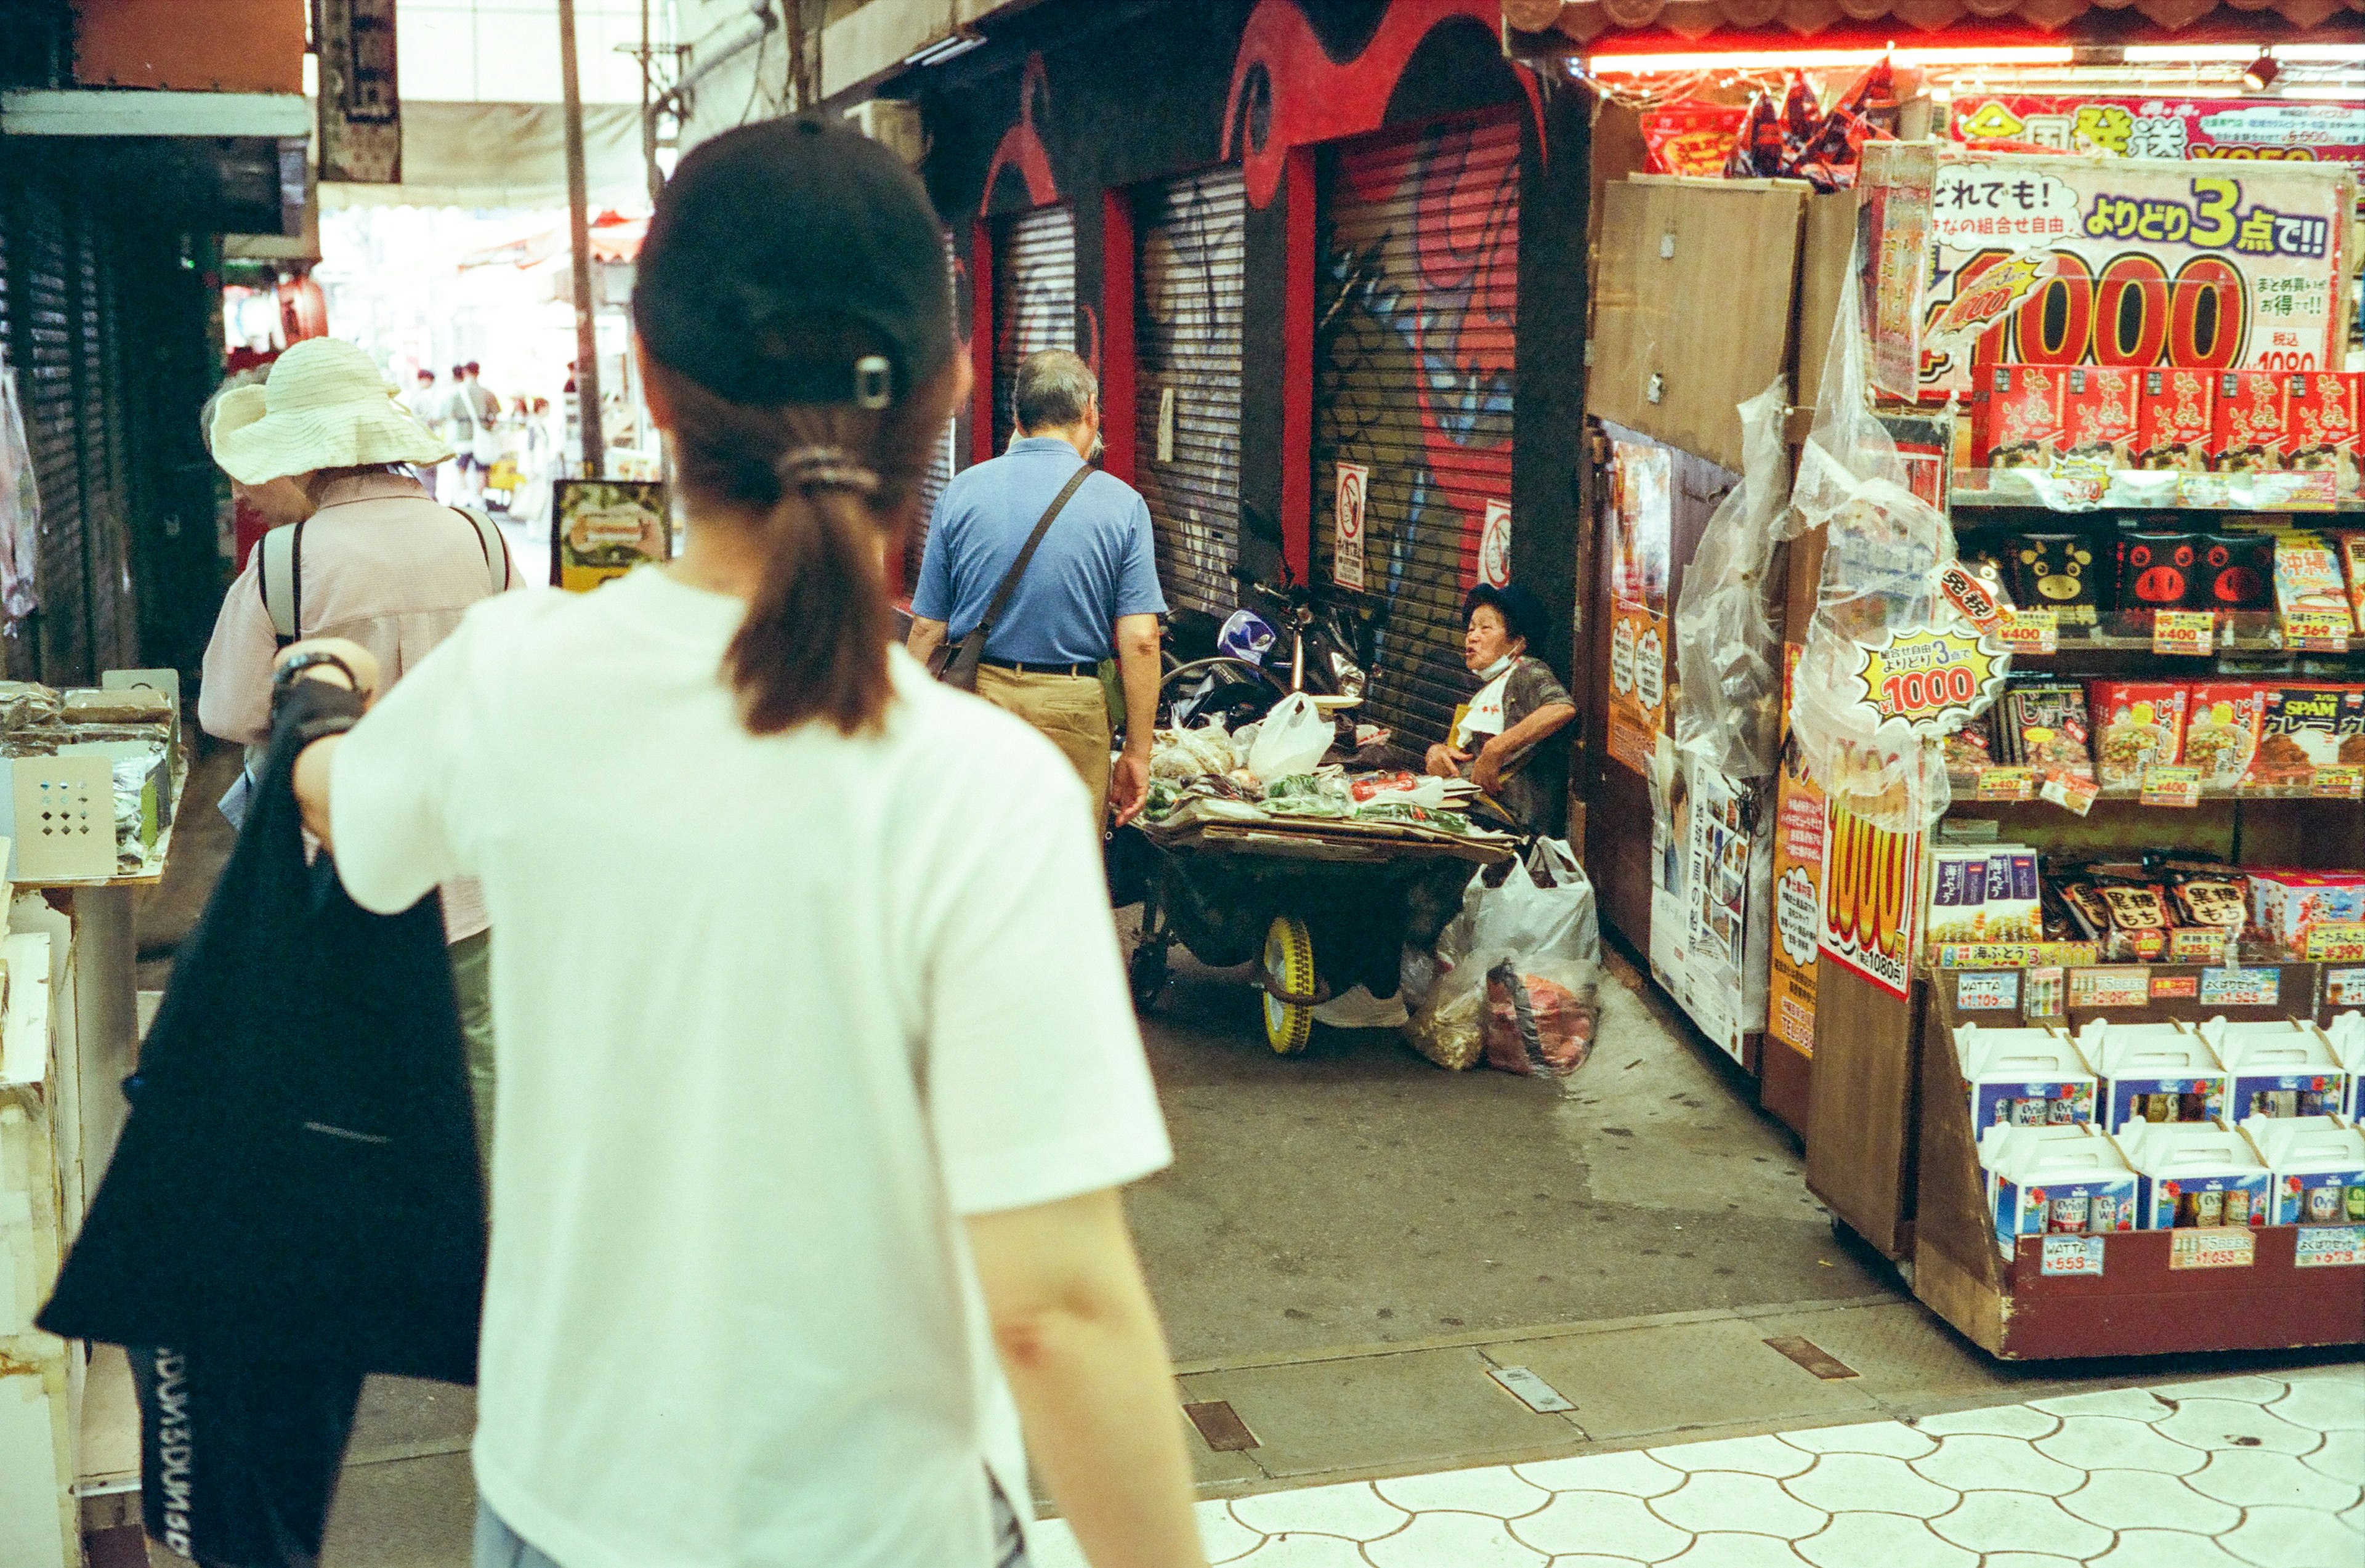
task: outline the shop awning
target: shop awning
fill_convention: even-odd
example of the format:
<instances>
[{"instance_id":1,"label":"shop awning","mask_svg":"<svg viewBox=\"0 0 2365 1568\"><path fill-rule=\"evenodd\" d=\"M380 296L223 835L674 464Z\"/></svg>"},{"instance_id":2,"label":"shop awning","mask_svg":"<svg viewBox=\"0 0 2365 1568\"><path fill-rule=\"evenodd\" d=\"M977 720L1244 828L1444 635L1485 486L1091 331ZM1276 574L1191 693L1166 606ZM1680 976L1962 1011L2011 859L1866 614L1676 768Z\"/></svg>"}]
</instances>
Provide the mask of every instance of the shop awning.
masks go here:
<instances>
[{"instance_id":1,"label":"shop awning","mask_svg":"<svg viewBox=\"0 0 2365 1568\"><path fill-rule=\"evenodd\" d=\"M566 227L559 226L468 253L458 263L462 270L488 266L506 265L526 270L569 252L569 235ZM648 218L627 218L611 210L597 215L587 231L593 261L600 263L633 262L648 230Z\"/></svg>"},{"instance_id":2,"label":"shop awning","mask_svg":"<svg viewBox=\"0 0 2365 1568\"><path fill-rule=\"evenodd\" d=\"M1530 36L1556 32L1576 45L1591 45L1612 35L1652 32L1691 42L1719 34L1788 34L1802 39L1862 28L1891 28L1900 38L1954 30L1993 38L1996 31L2030 33L2065 43L2089 32L2132 43L2151 37L2224 33L2230 42L2290 37L2287 29L2308 29L2311 41L2340 41L2365 36L2365 0L1504 0L1507 25Z\"/></svg>"},{"instance_id":3,"label":"shop awning","mask_svg":"<svg viewBox=\"0 0 2365 1568\"><path fill-rule=\"evenodd\" d=\"M393 185L324 183L319 187L324 209L332 211L360 206L459 207L480 209L565 207L567 192L561 106L556 104L410 100L402 105L402 184ZM587 170L592 203L601 206L646 205L648 187L636 105L586 105L584 111Z\"/></svg>"}]
</instances>

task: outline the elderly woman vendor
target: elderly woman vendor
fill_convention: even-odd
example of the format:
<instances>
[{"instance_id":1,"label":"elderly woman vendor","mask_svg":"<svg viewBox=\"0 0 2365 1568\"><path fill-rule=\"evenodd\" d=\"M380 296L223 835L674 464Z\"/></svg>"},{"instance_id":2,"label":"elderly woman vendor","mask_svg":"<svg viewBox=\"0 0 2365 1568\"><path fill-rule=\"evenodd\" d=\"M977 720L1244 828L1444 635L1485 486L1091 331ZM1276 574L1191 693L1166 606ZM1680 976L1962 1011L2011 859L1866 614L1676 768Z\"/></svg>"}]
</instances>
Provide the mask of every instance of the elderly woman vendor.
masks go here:
<instances>
[{"instance_id":1,"label":"elderly woman vendor","mask_svg":"<svg viewBox=\"0 0 2365 1568\"><path fill-rule=\"evenodd\" d=\"M1464 663L1485 683L1463 710L1446 743L1429 748L1426 769L1434 777L1467 777L1500 803L1525 830L1550 834L1559 832L1565 803L1565 758L1563 747L1544 744L1576 717L1573 701L1548 665L1526 652L1545 625L1541 606L1532 594L1516 585L1501 589L1481 584L1465 600Z\"/></svg>"}]
</instances>

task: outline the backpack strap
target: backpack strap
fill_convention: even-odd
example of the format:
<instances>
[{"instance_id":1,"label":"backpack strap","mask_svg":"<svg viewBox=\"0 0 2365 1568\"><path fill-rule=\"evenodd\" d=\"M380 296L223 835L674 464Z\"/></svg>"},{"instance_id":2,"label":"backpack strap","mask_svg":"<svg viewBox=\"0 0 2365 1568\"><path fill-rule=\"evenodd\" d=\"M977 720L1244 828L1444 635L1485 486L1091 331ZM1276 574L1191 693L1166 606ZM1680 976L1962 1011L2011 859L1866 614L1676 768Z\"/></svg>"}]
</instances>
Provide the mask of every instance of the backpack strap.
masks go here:
<instances>
[{"instance_id":1,"label":"backpack strap","mask_svg":"<svg viewBox=\"0 0 2365 1568\"><path fill-rule=\"evenodd\" d=\"M279 647L285 648L301 636L301 541L305 521L271 529L257 543L259 588Z\"/></svg>"},{"instance_id":2,"label":"backpack strap","mask_svg":"<svg viewBox=\"0 0 2365 1568\"><path fill-rule=\"evenodd\" d=\"M512 566L504 538L496 523L484 512L475 509L454 507L451 508L469 521L476 532L480 547L484 554L492 593L506 592L512 581Z\"/></svg>"}]
</instances>

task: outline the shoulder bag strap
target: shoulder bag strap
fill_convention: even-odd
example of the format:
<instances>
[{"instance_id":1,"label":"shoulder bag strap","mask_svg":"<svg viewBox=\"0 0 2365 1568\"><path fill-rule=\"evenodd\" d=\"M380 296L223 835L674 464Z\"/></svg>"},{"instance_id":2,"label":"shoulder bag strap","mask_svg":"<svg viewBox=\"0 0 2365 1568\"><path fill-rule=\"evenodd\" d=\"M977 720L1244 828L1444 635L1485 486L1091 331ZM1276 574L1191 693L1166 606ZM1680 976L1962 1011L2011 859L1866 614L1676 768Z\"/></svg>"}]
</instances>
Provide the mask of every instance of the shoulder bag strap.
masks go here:
<instances>
[{"instance_id":1,"label":"shoulder bag strap","mask_svg":"<svg viewBox=\"0 0 2365 1568\"><path fill-rule=\"evenodd\" d=\"M255 546L261 556L258 576L263 600L279 645L284 648L301 636L301 541L305 521L267 531Z\"/></svg>"},{"instance_id":2,"label":"shoulder bag strap","mask_svg":"<svg viewBox=\"0 0 2365 1568\"><path fill-rule=\"evenodd\" d=\"M511 565L505 543L497 524L486 514L474 509L454 507L451 509L468 521L476 532L485 560L492 592L497 594L507 590L511 581ZM499 568L497 577L495 573L496 562Z\"/></svg>"},{"instance_id":3,"label":"shoulder bag strap","mask_svg":"<svg viewBox=\"0 0 2365 1568\"><path fill-rule=\"evenodd\" d=\"M999 585L975 633L989 634L1009 605L1033 557L1057 516L1093 470L1090 464L1081 464L1047 509Z\"/></svg>"}]
</instances>

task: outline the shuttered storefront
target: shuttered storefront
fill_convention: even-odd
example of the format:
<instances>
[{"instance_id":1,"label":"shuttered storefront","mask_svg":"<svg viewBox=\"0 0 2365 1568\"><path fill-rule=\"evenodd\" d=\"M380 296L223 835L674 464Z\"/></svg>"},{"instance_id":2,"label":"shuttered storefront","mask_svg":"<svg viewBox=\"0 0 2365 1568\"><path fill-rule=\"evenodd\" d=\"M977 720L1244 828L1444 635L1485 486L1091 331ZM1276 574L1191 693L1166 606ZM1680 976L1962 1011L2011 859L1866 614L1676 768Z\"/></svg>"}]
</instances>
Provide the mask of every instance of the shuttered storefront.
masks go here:
<instances>
[{"instance_id":1,"label":"shuttered storefront","mask_svg":"<svg viewBox=\"0 0 2365 1568\"><path fill-rule=\"evenodd\" d=\"M992 451L997 454L1006 450L1014 427L1012 396L1017 365L1026 355L1047 349L1076 350L1076 299L1073 218L1066 207L1037 208L997 222L992 239L994 360Z\"/></svg>"},{"instance_id":2,"label":"shuttered storefront","mask_svg":"<svg viewBox=\"0 0 2365 1568\"><path fill-rule=\"evenodd\" d=\"M1227 575L1238 558L1245 196L1240 169L1229 164L1143 188L1136 201L1137 483L1155 521L1159 574L1169 603L1180 608L1227 610L1239 598Z\"/></svg>"},{"instance_id":3,"label":"shuttered storefront","mask_svg":"<svg viewBox=\"0 0 2365 1568\"><path fill-rule=\"evenodd\" d=\"M906 596L915 590L928 530L936 501L960 466L956 442L958 420L950 420L939 436L922 482L913 524L905 543L903 585ZM948 288L952 287L957 272L951 235L945 238ZM960 315L956 299L956 319Z\"/></svg>"},{"instance_id":4,"label":"shuttered storefront","mask_svg":"<svg viewBox=\"0 0 2365 1568\"><path fill-rule=\"evenodd\" d=\"M1373 721L1395 727L1398 745L1416 750L1444 736L1455 708L1475 687L1462 661L1462 599L1474 580L1486 500L1510 498L1520 128L1512 122L1435 126L1414 138L1335 150L1322 170L1314 433L1314 540L1317 577L1333 580L1337 465L1367 465L1363 588L1387 606L1366 711Z\"/></svg>"},{"instance_id":5,"label":"shuttered storefront","mask_svg":"<svg viewBox=\"0 0 2365 1568\"><path fill-rule=\"evenodd\" d=\"M64 213L54 199L37 187L19 191L12 215L11 255L14 360L42 511L35 586L41 603L33 619L41 676L55 684L89 678L92 668L88 626L76 341L80 321L74 308L71 242Z\"/></svg>"}]
</instances>

